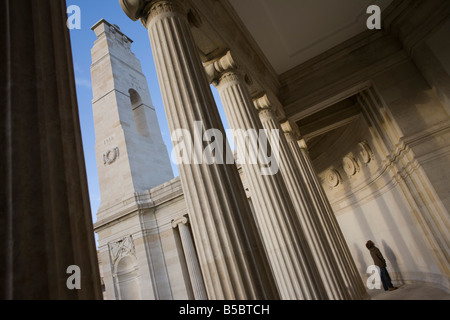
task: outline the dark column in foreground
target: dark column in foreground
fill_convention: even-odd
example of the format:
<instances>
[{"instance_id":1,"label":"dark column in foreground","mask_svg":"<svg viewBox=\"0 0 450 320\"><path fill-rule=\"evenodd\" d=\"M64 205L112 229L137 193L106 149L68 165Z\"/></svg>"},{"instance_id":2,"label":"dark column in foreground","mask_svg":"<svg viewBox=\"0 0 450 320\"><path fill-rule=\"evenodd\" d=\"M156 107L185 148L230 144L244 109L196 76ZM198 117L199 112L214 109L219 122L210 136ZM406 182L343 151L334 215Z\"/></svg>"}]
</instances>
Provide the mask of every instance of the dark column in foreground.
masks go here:
<instances>
[{"instance_id":1,"label":"dark column in foreground","mask_svg":"<svg viewBox=\"0 0 450 320\"><path fill-rule=\"evenodd\" d=\"M81 137L70 44L65 1L49 0L2 0L0 6L1 39L0 60L1 69L0 138L1 153L0 178L0 299L102 299L101 291ZM81 290L69 290L66 284L71 274L67 274L67 268L73 265L80 267Z\"/></svg>"}]
</instances>

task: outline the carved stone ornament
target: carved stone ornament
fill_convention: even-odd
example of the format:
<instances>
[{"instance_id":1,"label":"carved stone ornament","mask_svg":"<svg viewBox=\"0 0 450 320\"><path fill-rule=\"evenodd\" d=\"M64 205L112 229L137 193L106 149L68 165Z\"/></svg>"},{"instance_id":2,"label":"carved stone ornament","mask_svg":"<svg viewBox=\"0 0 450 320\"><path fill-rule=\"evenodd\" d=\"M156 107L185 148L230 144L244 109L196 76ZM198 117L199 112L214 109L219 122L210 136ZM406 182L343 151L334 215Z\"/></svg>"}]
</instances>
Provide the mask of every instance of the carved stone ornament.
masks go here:
<instances>
[{"instance_id":1,"label":"carved stone ornament","mask_svg":"<svg viewBox=\"0 0 450 320\"><path fill-rule=\"evenodd\" d=\"M369 164L373 157L373 153L370 147L367 142L361 142L358 144L360 149L359 152L360 155L364 164Z\"/></svg>"},{"instance_id":2,"label":"carved stone ornament","mask_svg":"<svg viewBox=\"0 0 450 320\"><path fill-rule=\"evenodd\" d=\"M272 108L272 105L266 93L264 95L260 97L253 100L255 108L259 111L261 111Z\"/></svg>"},{"instance_id":3,"label":"carved stone ornament","mask_svg":"<svg viewBox=\"0 0 450 320\"><path fill-rule=\"evenodd\" d=\"M345 156L343 160L343 166L344 170L350 177L356 175L357 172L359 172L359 166L357 162L354 158L353 156Z\"/></svg>"},{"instance_id":4,"label":"carved stone ornament","mask_svg":"<svg viewBox=\"0 0 450 320\"><path fill-rule=\"evenodd\" d=\"M126 237L125 237L120 240L116 242L112 242L108 244L111 258L111 261L114 266L115 262L126 256L131 255L135 255L135 248L133 239L131 235Z\"/></svg>"},{"instance_id":5,"label":"carved stone ornament","mask_svg":"<svg viewBox=\"0 0 450 320\"><path fill-rule=\"evenodd\" d=\"M325 180L328 185L329 186L333 188L337 187L341 182L342 181L341 177L339 173L336 169L331 169L327 171L325 178Z\"/></svg>"},{"instance_id":6,"label":"carved stone ornament","mask_svg":"<svg viewBox=\"0 0 450 320\"><path fill-rule=\"evenodd\" d=\"M218 86L220 82L229 81L240 81L240 75L237 71L238 66L237 66L236 62L232 56L231 51L228 51L226 54L206 65L204 68L208 77L208 81L214 85L214 86Z\"/></svg>"},{"instance_id":7,"label":"carved stone ornament","mask_svg":"<svg viewBox=\"0 0 450 320\"><path fill-rule=\"evenodd\" d=\"M172 220L172 224L171 222L173 228L175 229L176 228L181 224L186 225L189 221L187 217L186 216L182 216L184 217L181 217L177 219Z\"/></svg>"},{"instance_id":8,"label":"carved stone ornament","mask_svg":"<svg viewBox=\"0 0 450 320\"><path fill-rule=\"evenodd\" d=\"M116 147L112 149L103 154L104 165L110 165L116 161L119 157L119 149L120 148Z\"/></svg>"},{"instance_id":9,"label":"carved stone ornament","mask_svg":"<svg viewBox=\"0 0 450 320\"><path fill-rule=\"evenodd\" d=\"M187 16L188 12L184 4L184 1L176 0L119 0L119 4L124 12L131 20L136 21L140 19L142 24L147 28L147 22L153 18L162 14L169 13L177 12L183 14ZM193 10L191 13L191 17L188 17L192 25L197 27L201 25L201 20L199 20L199 16L195 16L196 13Z\"/></svg>"}]
</instances>

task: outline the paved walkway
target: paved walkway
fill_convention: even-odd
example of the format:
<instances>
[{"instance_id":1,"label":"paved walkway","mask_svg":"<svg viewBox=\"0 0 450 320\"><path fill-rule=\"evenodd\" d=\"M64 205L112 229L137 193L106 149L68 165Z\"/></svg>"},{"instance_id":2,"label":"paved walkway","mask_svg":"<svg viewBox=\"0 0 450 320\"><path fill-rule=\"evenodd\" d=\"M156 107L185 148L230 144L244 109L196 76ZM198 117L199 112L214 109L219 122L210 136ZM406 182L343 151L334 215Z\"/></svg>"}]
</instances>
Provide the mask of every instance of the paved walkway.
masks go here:
<instances>
[{"instance_id":1,"label":"paved walkway","mask_svg":"<svg viewBox=\"0 0 450 320\"><path fill-rule=\"evenodd\" d=\"M428 284L416 283L409 283L407 284L398 285L398 289L394 291L386 292L383 289L379 290L368 290L369 295L372 297L372 300L450 300L450 293L446 292L446 291Z\"/></svg>"}]
</instances>

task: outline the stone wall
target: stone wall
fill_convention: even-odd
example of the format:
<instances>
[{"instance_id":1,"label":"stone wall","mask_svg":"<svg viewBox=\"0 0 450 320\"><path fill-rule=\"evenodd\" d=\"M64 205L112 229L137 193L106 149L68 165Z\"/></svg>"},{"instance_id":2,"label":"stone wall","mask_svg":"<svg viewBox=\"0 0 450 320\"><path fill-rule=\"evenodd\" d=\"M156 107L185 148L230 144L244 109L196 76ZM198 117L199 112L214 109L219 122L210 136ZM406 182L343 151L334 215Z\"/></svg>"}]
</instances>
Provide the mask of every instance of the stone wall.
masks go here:
<instances>
[{"instance_id":1,"label":"stone wall","mask_svg":"<svg viewBox=\"0 0 450 320\"><path fill-rule=\"evenodd\" d=\"M286 114L302 125L302 119L309 117L347 99L355 99L360 110L359 116L337 130L330 132L319 142L310 141L314 163L362 276L365 277L366 269L372 262L364 245L367 240L372 239L385 254L395 279L401 281L427 281L449 289L449 197L450 191L448 166L450 158L450 118L448 112L447 84L448 72L448 42L446 36L449 24L447 19L423 36L422 42L418 41L413 51L406 50L399 39L387 33L361 35L308 62L281 76L282 88L282 100L286 106ZM360 142L366 142L372 153L369 163L363 153Z\"/></svg>"}]
</instances>

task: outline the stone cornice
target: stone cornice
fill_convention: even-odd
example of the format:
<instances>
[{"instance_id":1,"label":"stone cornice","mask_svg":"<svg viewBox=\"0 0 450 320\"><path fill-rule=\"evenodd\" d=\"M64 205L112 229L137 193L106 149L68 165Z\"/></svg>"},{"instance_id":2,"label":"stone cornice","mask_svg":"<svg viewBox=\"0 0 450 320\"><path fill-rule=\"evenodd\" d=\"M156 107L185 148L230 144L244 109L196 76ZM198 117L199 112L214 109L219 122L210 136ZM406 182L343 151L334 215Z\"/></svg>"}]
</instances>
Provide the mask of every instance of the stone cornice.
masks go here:
<instances>
[{"instance_id":1,"label":"stone cornice","mask_svg":"<svg viewBox=\"0 0 450 320\"><path fill-rule=\"evenodd\" d=\"M414 54L414 50L434 32L443 22L449 18L450 14L450 2L447 0L396 0L388 9L383 19L385 32L387 32L398 38L402 43L406 52L411 56Z\"/></svg>"},{"instance_id":2,"label":"stone cornice","mask_svg":"<svg viewBox=\"0 0 450 320\"><path fill-rule=\"evenodd\" d=\"M284 107L284 111L289 119L296 121L300 119L300 115L333 96L361 83L369 81L380 73L406 61L414 54L414 49L423 41L449 16L450 8L450 2L445 0L426 1L420 0L396 0L383 13L383 29L379 31L368 30L344 42L322 54L280 75L280 81L282 85L279 98ZM427 13L416 14L422 10Z\"/></svg>"},{"instance_id":3,"label":"stone cornice","mask_svg":"<svg viewBox=\"0 0 450 320\"><path fill-rule=\"evenodd\" d=\"M107 217L96 222L94 226L95 230L98 230L112 223L118 222L117 220L132 216L132 214L137 214L140 210L153 209L179 197L183 197L184 195L179 176L159 186L144 192L137 193L121 201L114 205L110 205L107 209L99 209L98 215L102 216L107 215Z\"/></svg>"},{"instance_id":4,"label":"stone cornice","mask_svg":"<svg viewBox=\"0 0 450 320\"><path fill-rule=\"evenodd\" d=\"M300 119L299 114L303 113L307 114L309 109L314 107L333 97L360 85L364 86L379 74L399 64L406 62L409 58L405 51L401 50L400 43L397 48L393 47L388 52L377 60L369 61L365 61L363 65L359 62L352 63L353 57L341 57L342 61L338 61L334 64L330 64L321 68L315 66L310 70L315 70L315 74L313 73L309 75L304 74L300 77L294 75L294 78L283 78L284 86L280 99L284 106L284 111L289 119L296 121ZM336 72L336 67L346 72ZM347 64L349 68L344 68Z\"/></svg>"}]
</instances>

